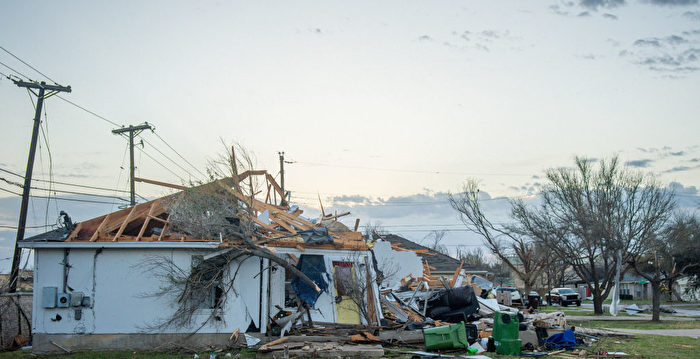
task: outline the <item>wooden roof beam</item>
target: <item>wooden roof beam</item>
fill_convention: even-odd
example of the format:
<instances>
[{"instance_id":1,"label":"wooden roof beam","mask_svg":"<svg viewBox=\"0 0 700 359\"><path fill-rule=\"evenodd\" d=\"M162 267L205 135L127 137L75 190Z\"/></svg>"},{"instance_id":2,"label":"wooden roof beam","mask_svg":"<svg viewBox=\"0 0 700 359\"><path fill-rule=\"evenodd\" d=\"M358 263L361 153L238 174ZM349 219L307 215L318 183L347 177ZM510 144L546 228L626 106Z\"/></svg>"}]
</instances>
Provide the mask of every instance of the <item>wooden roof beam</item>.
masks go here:
<instances>
[{"instance_id":1,"label":"wooden roof beam","mask_svg":"<svg viewBox=\"0 0 700 359\"><path fill-rule=\"evenodd\" d=\"M134 177L134 180L138 182L142 182L165 187L182 190L186 190L188 188L183 186L154 180L147 179L136 177Z\"/></svg>"}]
</instances>

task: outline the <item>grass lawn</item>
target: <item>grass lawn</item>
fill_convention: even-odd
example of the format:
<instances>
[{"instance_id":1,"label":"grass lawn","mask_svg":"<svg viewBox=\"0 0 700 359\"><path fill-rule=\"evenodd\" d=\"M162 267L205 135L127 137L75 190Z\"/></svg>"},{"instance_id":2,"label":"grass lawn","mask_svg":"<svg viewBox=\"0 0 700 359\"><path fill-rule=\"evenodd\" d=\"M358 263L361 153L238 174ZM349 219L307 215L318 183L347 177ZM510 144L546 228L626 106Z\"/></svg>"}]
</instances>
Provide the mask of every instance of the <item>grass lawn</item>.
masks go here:
<instances>
[{"instance_id":1,"label":"grass lawn","mask_svg":"<svg viewBox=\"0 0 700 359\"><path fill-rule=\"evenodd\" d=\"M541 307L537 310L542 313L561 312L568 316L595 316L594 312L592 308L587 308L572 306L565 307L557 306L547 306L545 307ZM626 312L622 311L618 313L618 316L629 316ZM603 316L612 316L608 311L604 311Z\"/></svg>"},{"instance_id":2,"label":"grass lawn","mask_svg":"<svg viewBox=\"0 0 700 359\"><path fill-rule=\"evenodd\" d=\"M51 358L70 359L163 359L192 359L194 353L170 353L148 352L118 351L82 352L73 354L55 355L57 354L45 355L37 355L33 354L29 351L18 350L9 352L0 352L0 359L47 359ZM226 359L226 353L231 353L231 358L255 358L255 351L241 350L222 351L217 353L217 359ZM200 352L198 353L200 359L208 359L213 352Z\"/></svg>"},{"instance_id":3,"label":"grass lawn","mask_svg":"<svg viewBox=\"0 0 700 359\"><path fill-rule=\"evenodd\" d=\"M653 322L649 320L637 320L633 321L590 321L582 322L572 321L567 324L589 328L611 328L638 329L642 330L661 329L700 329L700 321L673 321Z\"/></svg>"},{"instance_id":4,"label":"grass lawn","mask_svg":"<svg viewBox=\"0 0 700 359\"><path fill-rule=\"evenodd\" d=\"M652 305L652 300L650 299L648 300L620 300L620 304L625 305L631 304L644 305L642 304ZM686 302L675 301L661 300L660 303L662 305L680 305L695 304L700 305L700 302L696 301ZM607 299L602 302L605 304L611 304L612 300L611 299ZM583 303L593 304L593 301L585 300L584 299Z\"/></svg>"},{"instance_id":5,"label":"grass lawn","mask_svg":"<svg viewBox=\"0 0 700 359\"><path fill-rule=\"evenodd\" d=\"M647 335L637 335L633 337L625 338L604 337L599 341L587 347L583 345L575 350L584 349L589 353L596 353L600 351L613 352L624 352L630 354L640 354L647 358L688 358L697 357L696 352L700 347L700 342L696 339L688 337L678 337ZM488 357L497 358L522 358L518 356L511 356L499 355L495 353L485 353ZM404 358L410 358L410 355L392 356L387 354L387 357ZM547 358L556 358L559 357L555 355Z\"/></svg>"},{"instance_id":6,"label":"grass lawn","mask_svg":"<svg viewBox=\"0 0 700 359\"><path fill-rule=\"evenodd\" d=\"M678 337L647 335L637 335L630 338L603 338L589 347L580 347L590 353L594 353L602 350L609 352L621 351L631 354L640 354L647 358L686 358L695 357L695 353L700 346L699 340L687 337ZM0 359L46 359L50 358L69 359L160 359L173 358L178 359L193 358L193 353L181 354L146 352L117 351L99 352L86 352L62 355L34 355L27 351L15 351L13 352L0 352ZM255 352L244 350L239 352L231 350L232 358L255 358ZM386 352L386 357L401 358L410 358L411 354L391 354L392 348ZM520 358L517 356L508 356L491 353L486 353L490 358ZM200 359L208 359L210 352L198 352ZM225 355L228 351L216 353L218 358L225 359ZM414 351L417 349L403 349L395 348L394 351L402 350ZM671 329L675 327L664 326L663 328ZM610 324L609 321L602 324Z\"/></svg>"},{"instance_id":7,"label":"grass lawn","mask_svg":"<svg viewBox=\"0 0 700 359\"><path fill-rule=\"evenodd\" d=\"M698 339L687 337L677 337L653 335L635 335L634 337L621 339L608 337L602 338L598 343L585 350L595 352L601 350L609 352L620 351L631 354L640 354L647 358L687 358L696 357L698 348L700 348Z\"/></svg>"}]
</instances>

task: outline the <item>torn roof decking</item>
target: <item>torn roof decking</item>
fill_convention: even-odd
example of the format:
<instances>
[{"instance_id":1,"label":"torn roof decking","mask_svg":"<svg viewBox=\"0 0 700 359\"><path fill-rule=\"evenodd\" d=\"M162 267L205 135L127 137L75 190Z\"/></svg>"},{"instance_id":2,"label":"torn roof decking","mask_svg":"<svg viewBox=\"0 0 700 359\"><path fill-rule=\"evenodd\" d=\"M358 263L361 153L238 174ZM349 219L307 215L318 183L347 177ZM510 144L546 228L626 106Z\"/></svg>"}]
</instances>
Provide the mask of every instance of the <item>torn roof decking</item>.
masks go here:
<instances>
[{"instance_id":1,"label":"torn roof decking","mask_svg":"<svg viewBox=\"0 0 700 359\"><path fill-rule=\"evenodd\" d=\"M250 176L264 176L267 191L263 201L244 195L232 186L233 180L219 180L197 187L203 190L225 190L251 209L251 220L257 224L254 235L258 241L263 242L272 247L302 248L361 250L368 249L360 232L329 232L335 243L307 245L297 232L325 226L321 224L316 224L300 216L303 211L299 209L291 210L289 206L277 204L283 198L281 189L272 176L263 170L244 172L238 176L239 184ZM205 239L192 237L182 233L170 231L169 215L163 205L183 192L179 192L75 224L75 228L65 237L65 242L219 242L219 238ZM54 236L48 237L53 231L27 239L27 241L55 240ZM227 240L220 245L223 247L236 247L239 242ZM263 211L267 211L269 218L269 224L257 218ZM176 185L157 183L183 191L189 188ZM151 183L156 181L142 180Z\"/></svg>"}]
</instances>

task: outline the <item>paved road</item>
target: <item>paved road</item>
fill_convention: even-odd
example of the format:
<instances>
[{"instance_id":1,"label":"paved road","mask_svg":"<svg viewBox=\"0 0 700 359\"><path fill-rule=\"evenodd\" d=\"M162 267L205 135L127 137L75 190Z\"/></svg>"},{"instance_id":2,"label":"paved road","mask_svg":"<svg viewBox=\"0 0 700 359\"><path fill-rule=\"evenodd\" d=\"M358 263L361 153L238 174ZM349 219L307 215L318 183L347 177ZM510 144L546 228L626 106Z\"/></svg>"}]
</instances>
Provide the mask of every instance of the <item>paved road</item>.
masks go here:
<instances>
[{"instance_id":1,"label":"paved road","mask_svg":"<svg viewBox=\"0 0 700 359\"><path fill-rule=\"evenodd\" d=\"M650 330L628 329L617 328L613 329L606 329L607 330L624 333L633 334L642 334L657 335L668 336L685 337L700 338L700 329L656 329Z\"/></svg>"},{"instance_id":2,"label":"paved road","mask_svg":"<svg viewBox=\"0 0 700 359\"><path fill-rule=\"evenodd\" d=\"M615 317L611 316L580 316L566 315L567 321L634 321L651 320L652 316L649 314L638 314L633 316L619 316ZM697 320L697 318L686 317L678 316L662 316L659 318L663 321L690 321Z\"/></svg>"},{"instance_id":3,"label":"paved road","mask_svg":"<svg viewBox=\"0 0 700 359\"><path fill-rule=\"evenodd\" d=\"M700 315L700 310L697 303L679 304L667 305L663 306L671 307L677 311L677 313L662 313L661 320L676 320L680 321L693 320L697 320ZM625 316L612 317L608 316L583 316L567 315L567 319L572 320L588 321L593 320L646 320L651 319L651 313L640 313L629 317ZM589 310L593 309L593 303L582 303L580 308ZM605 313L609 313L609 304L604 304L603 309ZM620 312L624 312L623 307L626 305L620 305Z\"/></svg>"}]
</instances>

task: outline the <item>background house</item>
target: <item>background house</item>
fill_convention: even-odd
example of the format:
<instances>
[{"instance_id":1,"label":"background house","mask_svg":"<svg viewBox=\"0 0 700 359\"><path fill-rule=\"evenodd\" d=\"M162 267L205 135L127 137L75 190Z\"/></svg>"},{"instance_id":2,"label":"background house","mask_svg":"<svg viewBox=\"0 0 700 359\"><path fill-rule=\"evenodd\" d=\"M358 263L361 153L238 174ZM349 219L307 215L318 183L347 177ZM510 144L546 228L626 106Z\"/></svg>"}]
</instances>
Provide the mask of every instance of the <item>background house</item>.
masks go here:
<instances>
[{"instance_id":1,"label":"background house","mask_svg":"<svg viewBox=\"0 0 700 359\"><path fill-rule=\"evenodd\" d=\"M388 234L380 236L385 240L404 249L415 251L423 263L427 263L430 267L430 272L433 277L442 277L448 280L452 279L455 273L462 263L457 259L414 242L395 234ZM488 272L481 268L475 268L465 264L461 266L461 274L467 278L471 275L475 274L484 276Z\"/></svg>"}]
</instances>

